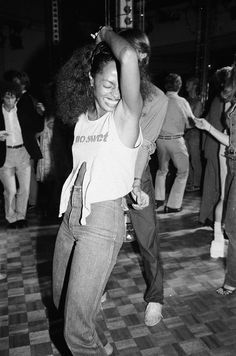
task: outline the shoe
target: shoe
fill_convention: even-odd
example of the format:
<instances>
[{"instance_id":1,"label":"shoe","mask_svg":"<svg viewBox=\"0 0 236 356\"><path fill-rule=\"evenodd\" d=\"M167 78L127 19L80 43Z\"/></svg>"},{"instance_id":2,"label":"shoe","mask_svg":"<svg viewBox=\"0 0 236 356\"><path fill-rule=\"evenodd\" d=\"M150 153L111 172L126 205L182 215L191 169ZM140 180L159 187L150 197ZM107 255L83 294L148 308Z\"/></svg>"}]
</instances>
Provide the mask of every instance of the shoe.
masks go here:
<instances>
[{"instance_id":1,"label":"shoe","mask_svg":"<svg viewBox=\"0 0 236 356\"><path fill-rule=\"evenodd\" d=\"M21 228L25 228L28 227L28 223L26 219L20 219L22 220L18 220L16 223L17 227L21 229Z\"/></svg>"},{"instance_id":2,"label":"shoe","mask_svg":"<svg viewBox=\"0 0 236 356\"><path fill-rule=\"evenodd\" d=\"M6 274L0 273L0 280L4 280L6 278Z\"/></svg>"},{"instance_id":3,"label":"shoe","mask_svg":"<svg viewBox=\"0 0 236 356\"><path fill-rule=\"evenodd\" d=\"M227 288L223 286L221 287L220 288L216 290L216 293L223 296L229 296L236 292L236 288L232 289Z\"/></svg>"},{"instance_id":4,"label":"shoe","mask_svg":"<svg viewBox=\"0 0 236 356\"><path fill-rule=\"evenodd\" d=\"M162 206L164 205L164 200L155 200L155 208L157 209Z\"/></svg>"},{"instance_id":5,"label":"shoe","mask_svg":"<svg viewBox=\"0 0 236 356\"><path fill-rule=\"evenodd\" d=\"M191 186L187 186L185 190L187 191L185 192L192 192L199 191L200 190L200 186L196 186L195 185Z\"/></svg>"},{"instance_id":6,"label":"shoe","mask_svg":"<svg viewBox=\"0 0 236 356\"><path fill-rule=\"evenodd\" d=\"M109 343L107 343L104 347L104 349L107 355L110 356L113 354L113 346Z\"/></svg>"},{"instance_id":7,"label":"shoe","mask_svg":"<svg viewBox=\"0 0 236 356\"><path fill-rule=\"evenodd\" d=\"M165 213L177 213L181 211L182 211L182 207L178 208L171 208L167 206L166 206L164 210Z\"/></svg>"},{"instance_id":8,"label":"shoe","mask_svg":"<svg viewBox=\"0 0 236 356\"><path fill-rule=\"evenodd\" d=\"M162 304L155 302L149 302L146 309L145 314L145 322L146 326L153 326L159 323L163 317L162 314Z\"/></svg>"},{"instance_id":9,"label":"shoe","mask_svg":"<svg viewBox=\"0 0 236 356\"><path fill-rule=\"evenodd\" d=\"M11 222L13 223L8 223L7 228L8 229L17 229L17 222Z\"/></svg>"}]
</instances>

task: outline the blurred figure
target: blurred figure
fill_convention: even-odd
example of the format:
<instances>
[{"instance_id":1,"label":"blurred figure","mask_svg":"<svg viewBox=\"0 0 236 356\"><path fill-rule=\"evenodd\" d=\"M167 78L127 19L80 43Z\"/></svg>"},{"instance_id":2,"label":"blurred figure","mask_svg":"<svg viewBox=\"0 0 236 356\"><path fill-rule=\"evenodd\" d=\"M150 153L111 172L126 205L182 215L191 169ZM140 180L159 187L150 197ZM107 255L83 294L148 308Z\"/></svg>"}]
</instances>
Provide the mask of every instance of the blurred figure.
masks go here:
<instances>
[{"instance_id":1,"label":"blurred figure","mask_svg":"<svg viewBox=\"0 0 236 356\"><path fill-rule=\"evenodd\" d=\"M155 181L155 196L157 201L165 201L165 192L166 178L169 168L169 162L171 159L177 170L176 176L168 198L165 210L166 213L175 213L181 211L183 198L189 171L189 157L183 136L186 129L191 127L191 120L194 116L187 100L179 96L178 93L182 86L182 79L178 74L170 73L165 79L165 87L167 91L168 105L164 122L159 136L157 140L158 168Z\"/></svg>"},{"instance_id":2,"label":"blurred figure","mask_svg":"<svg viewBox=\"0 0 236 356\"><path fill-rule=\"evenodd\" d=\"M224 101L232 103L226 113L227 133L223 133L218 130L205 119L194 119L195 123L198 128L206 131L221 143L226 146L225 154L227 159L228 169L226 181L226 200L225 223L225 230L229 240L227 260L226 263L226 272L224 281L222 287L217 289L217 293L224 296L231 296L236 290L236 66L235 62L227 77L223 90L221 91L221 95Z\"/></svg>"},{"instance_id":3,"label":"blurred figure","mask_svg":"<svg viewBox=\"0 0 236 356\"><path fill-rule=\"evenodd\" d=\"M205 165L204 173L202 194L199 217L199 223L214 227L215 211L216 206L222 193L220 177L220 164L219 157L220 143L213 137L207 133L204 133L202 137L202 147L205 160L206 160ZM224 67L215 72L213 83L215 90L215 95L210 106L209 112L207 113L206 120L218 130L222 132L225 130L226 126L224 115L225 107L225 102L221 96L220 93L231 70L231 67ZM222 219L219 217L218 222Z\"/></svg>"},{"instance_id":4,"label":"blurred figure","mask_svg":"<svg viewBox=\"0 0 236 356\"><path fill-rule=\"evenodd\" d=\"M189 155L189 174L186 187L186 191L195 191L200 190L201 181L202 175L201 147L201 133L197 128L192 127L186 131L184 136ZM193 113L195 117L201 117L203 111L203 107L200 96L198 95L199 79L195 77L189 77L186 82L186 87L187 95L186 99L189 103Z\"/></svg>"},{"instance_id":5,"label":"blurred figure","mask_svg":"<svg viewBox=\"0 0 236 356\"><path fill-rule=\"evenodd\" d=\"M34 137L31 135L29 135L29 143L32 147L32 151L30 163L31 163L31 171L30 190L29 199L28 203L30 208L35 208L37 204L38 192L38 186L36 176L36 168L38 160L42 158L42 154L39 147L36 136L37 133L42 131L44 127L44 115L45 109L43 104L32 97L29 92L30 86L31 85L29 77L26 73L13 70L5 73L4 77L8 80L12 81L16 83L20 86L21 90L21 96L17 104L18 109L22 114L29 125L28 127L28 131L34 130Z\"/></svg>"},{"instance_id":6,"label":"blurred figure","mask_svg":"<svg viewBox=\"0 0 236 356\"><path fill-rule=\"evenodd\" d=\"M22 113L17 107L17 100L21 94L20 88L14 83L7 82L1 84L1 95L2 105L0 113L0 128L1 132L0 139L0 179L4 188L5 217L8 222L7 228L11 229L18 228L22 228L27 226L26 215L29 192L30 176L30 155L32 147L30 144L30 134L28 126Z\"/></svg>"},{"instance_id":7,"label":"blurred figure","mask_svg":"<svg viewBox=\"0 0 236 356\"><path fill-rule=\"evenodd\" d=\"M155 195L149 165L150 156L155 152L156 147L155 143L160 132L165 116L167 108L168 100L165 94L158 88L151 83L148 73L148 66L151 50L149 41L146 34L136 29L129 29L121 32L121 36L125 37L135 49L138 55L141 78L141 93L144 100L144 104L140 121L144 141L139 151L136 163L134 187L138 189L142 188L143 191L149 195L149 205L142 210L137 210L133 209L131 203L129 211L131 220L135 233L143 261L144 271L147 287L144 298L147 303L147 307L145 313L145 325L152 326L160 322L162 316L163 294L163 275L162 264L160 258L160 246L159 242L157 218L155 212Z\"/></svg>"}]
</instances>

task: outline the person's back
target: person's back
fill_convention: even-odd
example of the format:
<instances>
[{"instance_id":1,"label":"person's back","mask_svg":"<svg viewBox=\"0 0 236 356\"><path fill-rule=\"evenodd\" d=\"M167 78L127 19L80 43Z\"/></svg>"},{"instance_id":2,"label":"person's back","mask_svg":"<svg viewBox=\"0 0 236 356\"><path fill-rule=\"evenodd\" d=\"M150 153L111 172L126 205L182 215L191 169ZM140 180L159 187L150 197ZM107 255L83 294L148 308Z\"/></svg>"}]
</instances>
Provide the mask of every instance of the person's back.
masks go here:
<instances>
[{"instance_id":1,"label":"person's back","mask_svg":"<svg viewBox=\"0 0 236 356\"><path fill-rule=\"evenodd\" d=\"M165 210L166 213L174 213L182 210L182 202L188 174L189 164L188 154L183 135L187 127L190 127L189 118L193 118L193 114L188 103L184 98L179 96L178 93L182 85L182 81L180 75L171 72L165 79L165 87L167 91L168 105L164 122L159 136L157 142L157 150L159 166L157 171L155 183L155 198L158 204L164 204L165 198L165 186L166 178L169 168L169 162L171 159L177 170L176 176L168 198Z\"/></svg>"}]
</instances>

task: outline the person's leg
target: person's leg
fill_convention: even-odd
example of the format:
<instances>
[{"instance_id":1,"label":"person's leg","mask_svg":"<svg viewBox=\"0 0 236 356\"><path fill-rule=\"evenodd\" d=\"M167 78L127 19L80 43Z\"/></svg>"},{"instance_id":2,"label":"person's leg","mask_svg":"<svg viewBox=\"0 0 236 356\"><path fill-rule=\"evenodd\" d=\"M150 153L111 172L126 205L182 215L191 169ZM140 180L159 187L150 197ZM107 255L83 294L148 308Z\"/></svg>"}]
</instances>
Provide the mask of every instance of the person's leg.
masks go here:
<instances>
[{"instance_id":1,"label":"person's leg","mask_svg":"<svg viewBox=\"0 0 236 356\"><path fill-rule=\"evenodd\" d=\"M226 233L229 239L228 252L226 266L226 272L224 284L225 287L230 287L236 290L236 160L231 163L230 169L233 175L233 176L229 191L228 196L226 211L225 228Z\"/></svg>"},{"instance_id":2,"label":"person's leg","mask_svg":"<svg viewBox=\"0 0 236 356\"><path fill-rule=\"evenodd\" d=\"M200 140L200 131L197 129L192 129L194 130L193 135L191 142L191 148L192 146L191 153L191 164L193 171L193 184L195 188L200 188L202 176L202 163L201 159Z\"/></svg>"},{"instance_id":3,"label":"person's leg","mask_svg":"<svg viewBox=\"0 0 236 356\"><path fill-rule=\"evenodd\" d=\"M187 184L186 191L188 187L191 190L194 185L194 174L192 162L192 144L191 146L192 132L191 134L192 129L186 132L185 137L184 135L186 145L189 155L189 173L187 181Z\"/></svg>"},{"instance_id":4,"label":"person's leg","mask_svg":"<svg viewBox=\"0 0 236 356\"><path fill-rule=\"evenodd\" d=\"M38 183L36 178L35 165L35 160L33 159L30 160L31 168L30 182L29 199L29 206L34 207L36 207L37 203L38 195Z\"/></svg>"},{"instance_id":5,"label":"person's leg","mask_svg":"<svg viewBox=\"0 0 236 356\"><path fill-rule=\"evenodd\" d=\"M72 253L75 241L73 237L70 232L68 225L68 217L66 213L61 224L58 232L54 251L53 262L52 285L53 283L53 300L55 305L59 310L63 306L62 293L64 284L66 283L65 279L67 271L69 267L69 260Z\"/></svg>"},{"instance_id":6,"label":"person's leg","mask_svg":"<svg viewBox=\"0 0 236 356\"><path fill-rule=\"evenodd\" d=\"M29 195L30 183L31 170L30 161L30 157L28 153L24 147L23 147L18 150L19 151L18 153L17 162L15 163L16 167L16 174L18 181L19 185L16 196L16 208L17 220L25 220Z\"/></svg>"},{"instance_id":7,"label":"person's leg","mask_svg":"<svg viewBox=\"0 0 236 356\"><path fill-rule=\"evenodd\" d=\"M158 227L157 218L155 212L155 206L154 191L152 183L152 179L150 173L149 168L147 168L142 177L142 190L149 195L149 206L141 210L130 209L130 213L131 219L142 257L147 288L144 298L146 302L158 302L163 304L163 271L159 251L160 247L159 244Z\"/></svg>"},{"instance_id":8,"label":"person's leg","mask_svg":"<svg viewBox=\"0 0 236 356\"><path fill-rule=\"evenodd\" d=\"M148 303L145 313L145 324L148 326L153 326L160 322L162 318L163 290L163 272L162 263L160 257L160 249L157 220L155 212L155 205L154 190L151 175L148 166L142 177L142 190L148 194L150 200L149 202L149 206L141 210L130 209L130 213L131 219L138 243L143 263L145 280L147 285L146 291L143 299Z\"/></svg>"},{"instance_id":9,"label":"person's leg","mask_svg":"<svg viewBox=\"0 0 236 356\"><path fill-rule=\"evenodd\" d=\"M167 205L170 208L177 209L181 208L185 189L186 184L188 176L189 166L189 161L187 149L183 138L171 140L170 145L170 155L174 165L177 170L176 177L168 198Z\"/></svg>"},{"instance_id":10,"label":"person's leg","mask_svg":"<svg viewBox=\"0 0 236 356\"><path fill-rule=\"evenodd\" d=\"M220 175L220 198L217 204L215 209L214 232L214 239L211 244L210 253L211 257L216 258L221 257L225 257L226 255L227 247L227 243L225 243L225 241L229 241L224 239L224 234L222 226L223 224L223 211L225 203L225 184L227 173L227 168L226 157L224 156L224 152L225 148L222 144L220 147L219 157Z\"/></svg>"},{"instance_id":11,"label":"person's leg","mask_svg":"<svg viewBox=\"0 0 236 356\"><path fill-rule=\"evenodd\" d=\"M5 212L5 216L6 220L10 223L14 223L17 219L17 216L15 210L16 185L15 170L15 168L8 168L3 167L1 168L0 169L0 178L4 188L4 194L3 192L4 198Z\"/></svg>"},{"instance_id":12,"label":"person's leg","mask_svg":"<svg viewBox=\"0 0 236 356\"><path fill-rule=\"evenodd\" d=\"M78 207L74 206L71 212L69 222L70 233L75 237L76 241L71 267L66 299L65 306L65 323L64 334L68 346L74 356L89 355L107 355L104 349L105 337L102 337L102 330L97 331L96 319L101 303L101 297L113 267L116 262L117 256L123 241L124 231L124 218L121 206L121 199L114 201L110 201L92 204L92 209L90 214L86 220L86 225L79 225L78 212Z\"/></svg>"},{"instance_id":13,"label":"person's leg","mask_svg":"<svg viewBox=\"0 0 236 356\"><path fill-rule=\"evenodd\" d=\"M166 182L166 176L168 172L169 167L169 163L170 157L167 149L166 146L167 141L166 141L162 139L158 139L157 142L157 147L158 165L158 169L156 174L155 183L155 199L160 201L164 201L165 200L165 196L166 186L165 188Z\"/></svg>"},{"instance_id":14,"label":"person's leg","mask_svg":"<svg viewBox=\"0 0 236 356\"><path fill-rule=\"evenodd\" d=\"M219 166L218 157L216 158L213 153L212 158L208 158L206 163L204 176L203 189L200 208L199 218L199 222L204 223L208 219L213 222L214 218L214 210L218 200L219 200L220 194Z\"/></svg>"}]
</instances>

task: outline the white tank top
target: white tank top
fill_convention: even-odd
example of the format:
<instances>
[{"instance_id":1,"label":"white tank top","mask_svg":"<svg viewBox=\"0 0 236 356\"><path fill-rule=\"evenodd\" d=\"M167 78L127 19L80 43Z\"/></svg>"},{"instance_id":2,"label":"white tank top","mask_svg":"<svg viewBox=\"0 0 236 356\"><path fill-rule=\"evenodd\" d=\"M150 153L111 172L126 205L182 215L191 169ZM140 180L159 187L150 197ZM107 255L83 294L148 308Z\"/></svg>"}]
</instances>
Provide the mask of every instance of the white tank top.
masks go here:
<instances>
[{"instance_id":1,"label":"white tank top","mask_svg":"<svg viewBox=\"0 0 236 356\"><path fill-rule=\"evenodd\" d=\"M73 158L73 170L63 185L60 204L60 208L59 217L66 211L72 188L79 170L83 162L86 162L86 171L83 182L83 204L81 222L82 225L86 225L86 218L90 213L90 207L91 203L117 199L126 195L131 191L134 178L134 171L138 150L142 142L142 137L141 132L134 148L129 148L122 143L118 136L114 120L114 112L108 112L98 119L93 121L89 120L87 114L82 114L79 118L74 130L74 140L72 148Z\"/></svg>"}]
</instances>

